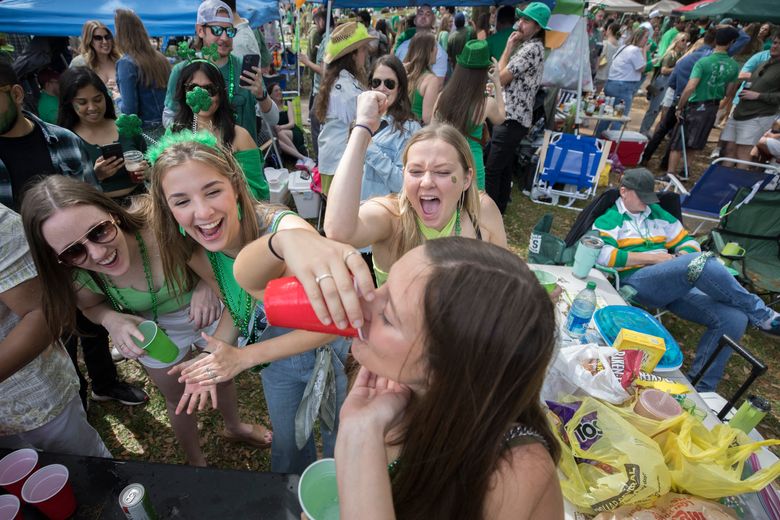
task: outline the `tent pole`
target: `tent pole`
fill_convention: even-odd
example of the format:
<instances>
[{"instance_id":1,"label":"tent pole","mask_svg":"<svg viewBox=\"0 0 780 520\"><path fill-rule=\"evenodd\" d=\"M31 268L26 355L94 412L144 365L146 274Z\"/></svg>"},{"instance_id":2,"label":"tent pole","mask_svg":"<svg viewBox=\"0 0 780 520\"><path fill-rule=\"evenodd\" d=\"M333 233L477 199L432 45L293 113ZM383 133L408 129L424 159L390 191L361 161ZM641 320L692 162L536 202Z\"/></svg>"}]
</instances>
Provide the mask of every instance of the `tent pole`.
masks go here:
<instances>
[{"instance_id":1,"label":"tent pole","mask_svg":"<svg viewBox=\"0 0 780 520\"><path fill-rule=\"evenodd\" d=\"M582 122L581 117L582 93L583 75L584 74L583 59L579 60L578 74L577 103L575 117L575 126L579 127ZM582 16L579 23L583 23L581 22L586 19ZM587 26L585 29L587 34Z\"/></svg>"},{"instance_id":2,"label":"tent pole","mask_svg":"<svg viewBox=\"0 0 780 520\"><path fill-rule=\"evenodd\" d=\"M332 0L327 0L326 22L326 34L329 34L331 27L330 27L332 12Z\"/></svg>"}]
</instances>

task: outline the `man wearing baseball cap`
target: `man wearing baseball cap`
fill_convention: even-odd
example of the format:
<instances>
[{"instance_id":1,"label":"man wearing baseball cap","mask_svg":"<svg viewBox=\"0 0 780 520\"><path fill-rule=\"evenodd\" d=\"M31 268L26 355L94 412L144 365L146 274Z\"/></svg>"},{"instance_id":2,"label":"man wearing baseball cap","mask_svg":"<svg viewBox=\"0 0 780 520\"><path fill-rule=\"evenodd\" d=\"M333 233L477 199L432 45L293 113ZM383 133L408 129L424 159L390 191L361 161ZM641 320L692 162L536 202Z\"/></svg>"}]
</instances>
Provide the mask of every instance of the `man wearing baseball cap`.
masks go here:
<instances>
[{"instance_id":1,"label":"man wearing baseball cap","mask_svg":"<svg viewBox=\"0 0 780 520\"><path fill-rule=\"evenodd\" d=\"M620 197L613 206L595 220L593 227L605 242L597 261L601 265L612 267L618 271L621 283L636 290L635 301L644 306L667 309L682 318L706 326L707 330L700 338L689 376L698 372L715 349L720 338L724 334L737 341L742 337L749 323L772 335L780 335L780 314L770 308L757 296L746 291L725 268L709 253L702 254L700 246L686 231L679 220L661 207L654 191L654 178L650 171L640 168L626 171L619 188ZM697 386L697 391L714 391L721 377L730 353L730 349L723 349Z\"/></svg>"},{"instance_id":2,"label":"man wearing baseball cap","mask_svg":"<svg viewBox=\"0 0 780 520\"><path fill-rule=\"evenodd\" d=\"M197 12L196 31L196 48L200 49L216 44L217 54L213 62L222 74L228 91L229 101L234 110L237 124L247 130L255 143L257 139L257 116L264 115L272 125L278 123L278 110L269 97L258 68L253 72L241 72L242 63L239 58L231 54L236 29L233 25L233 10L221 0L205 0L200 5ZM166 94L163 120L166 126L170 125L178 108L174 99L180 75L182 69L190 63L188 59L175 65L170 76Z\"/></svg>"}]
</instances>

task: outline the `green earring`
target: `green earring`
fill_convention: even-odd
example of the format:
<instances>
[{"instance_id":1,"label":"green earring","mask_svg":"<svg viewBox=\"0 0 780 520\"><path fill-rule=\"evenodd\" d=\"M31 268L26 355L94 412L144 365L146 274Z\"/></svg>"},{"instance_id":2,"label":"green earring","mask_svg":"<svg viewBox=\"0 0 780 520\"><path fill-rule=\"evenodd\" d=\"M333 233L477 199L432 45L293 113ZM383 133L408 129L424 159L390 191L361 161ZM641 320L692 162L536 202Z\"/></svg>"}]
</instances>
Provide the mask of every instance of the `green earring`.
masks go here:
<instances>
[{"instance_id":1,"label":"green earring","mask_svg":"<svg viewBox=\"0 0 780 520\"><path fill-rule=\"evenodd\" d=\"M237 206L237 214L239 222L242 220L242 208L240 203L238 203Z\"/></svg>"},{"instance_id":2,"label":"green earring","mask_svg":"<svg viewBox=\"0 0 780 520\"><path fill-rule=\"evenodd\" d=\"M178 228L179 232L181 235L186 237L186 232L182 225L179 225Z\"/></svg>"}]
</instances>

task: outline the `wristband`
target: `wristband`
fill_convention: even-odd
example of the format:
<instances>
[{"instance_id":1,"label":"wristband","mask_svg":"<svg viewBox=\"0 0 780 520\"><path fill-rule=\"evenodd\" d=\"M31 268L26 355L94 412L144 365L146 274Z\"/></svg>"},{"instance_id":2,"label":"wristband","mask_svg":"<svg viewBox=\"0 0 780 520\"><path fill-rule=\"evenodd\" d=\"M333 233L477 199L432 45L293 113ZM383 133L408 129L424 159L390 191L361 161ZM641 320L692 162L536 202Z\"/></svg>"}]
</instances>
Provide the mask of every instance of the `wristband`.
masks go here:
<instances>
[{"instance_id":1,"label":"wristband","mask_svg":"<svg viewBox=\"0 0 780 520\"><path fill-rule=\"evenodd\" d=\"M277 232L274 232L270 237L267 243L268 247L268 248L273 255L279 260L283 262L284 262L284 258L277 253L274 248L272 244L273 238L276 236Z\"/></svg>"},{"instance_id":2,"label":"wristband","mask_svg":"<svg viewBox=\"0 0 780 520\"><path fill-rule=\"evenodd\" d=\"M370 135L372 137L374 136L374 132L366 125L360 124L356 124L353 126L353 130L356 128L362 128L366 130Z\"/></svg>"}]
</instances>

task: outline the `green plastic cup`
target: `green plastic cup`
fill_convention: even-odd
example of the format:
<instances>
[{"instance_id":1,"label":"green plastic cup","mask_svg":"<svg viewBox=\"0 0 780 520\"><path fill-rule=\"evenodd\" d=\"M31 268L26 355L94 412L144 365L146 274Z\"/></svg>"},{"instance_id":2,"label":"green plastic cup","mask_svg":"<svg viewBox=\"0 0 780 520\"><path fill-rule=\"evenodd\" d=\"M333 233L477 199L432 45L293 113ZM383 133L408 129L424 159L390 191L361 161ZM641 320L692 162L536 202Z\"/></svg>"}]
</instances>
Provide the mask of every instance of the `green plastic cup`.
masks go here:
<instances>
[{"instance_id":1,"label":"green plastic cup","mask_svg":"<svg viewBox=\"0 0 780 520\"><path fill-rule=\"evenodd\" d=\"M554 275L546 271L538 270L532 270L539 282L545 289L548 293L552 293L555 289L557 282L558 278Z\"/></svg>"},{"instance_id":2,"label":"green plastic cup","mask_svg":"<svg viewBox=\"0 0 780 520\"><path fill-rule=\"evenodd\" d=\"M315 462L305 469L299 481L298 490L299 503L307 517L312 520L336 520L340 519L337 481L336 477L335 458L326 458Z\"/></svg>"},{"instance_id":3,"label":"green plastic cup","mask_svg":"<svg viewBox=\"0 0 780 520\"><path fill-rule=\"evenodd\" d=\"M149 356L164 363L170 363L176 360L179 353L179 349L170 339L165 333L154 321L147 320L138 325L138 329L143 335L145 341L139 341L134 337L132 338L138 347L144 349Z\"/></svg>"}]
</instances>

